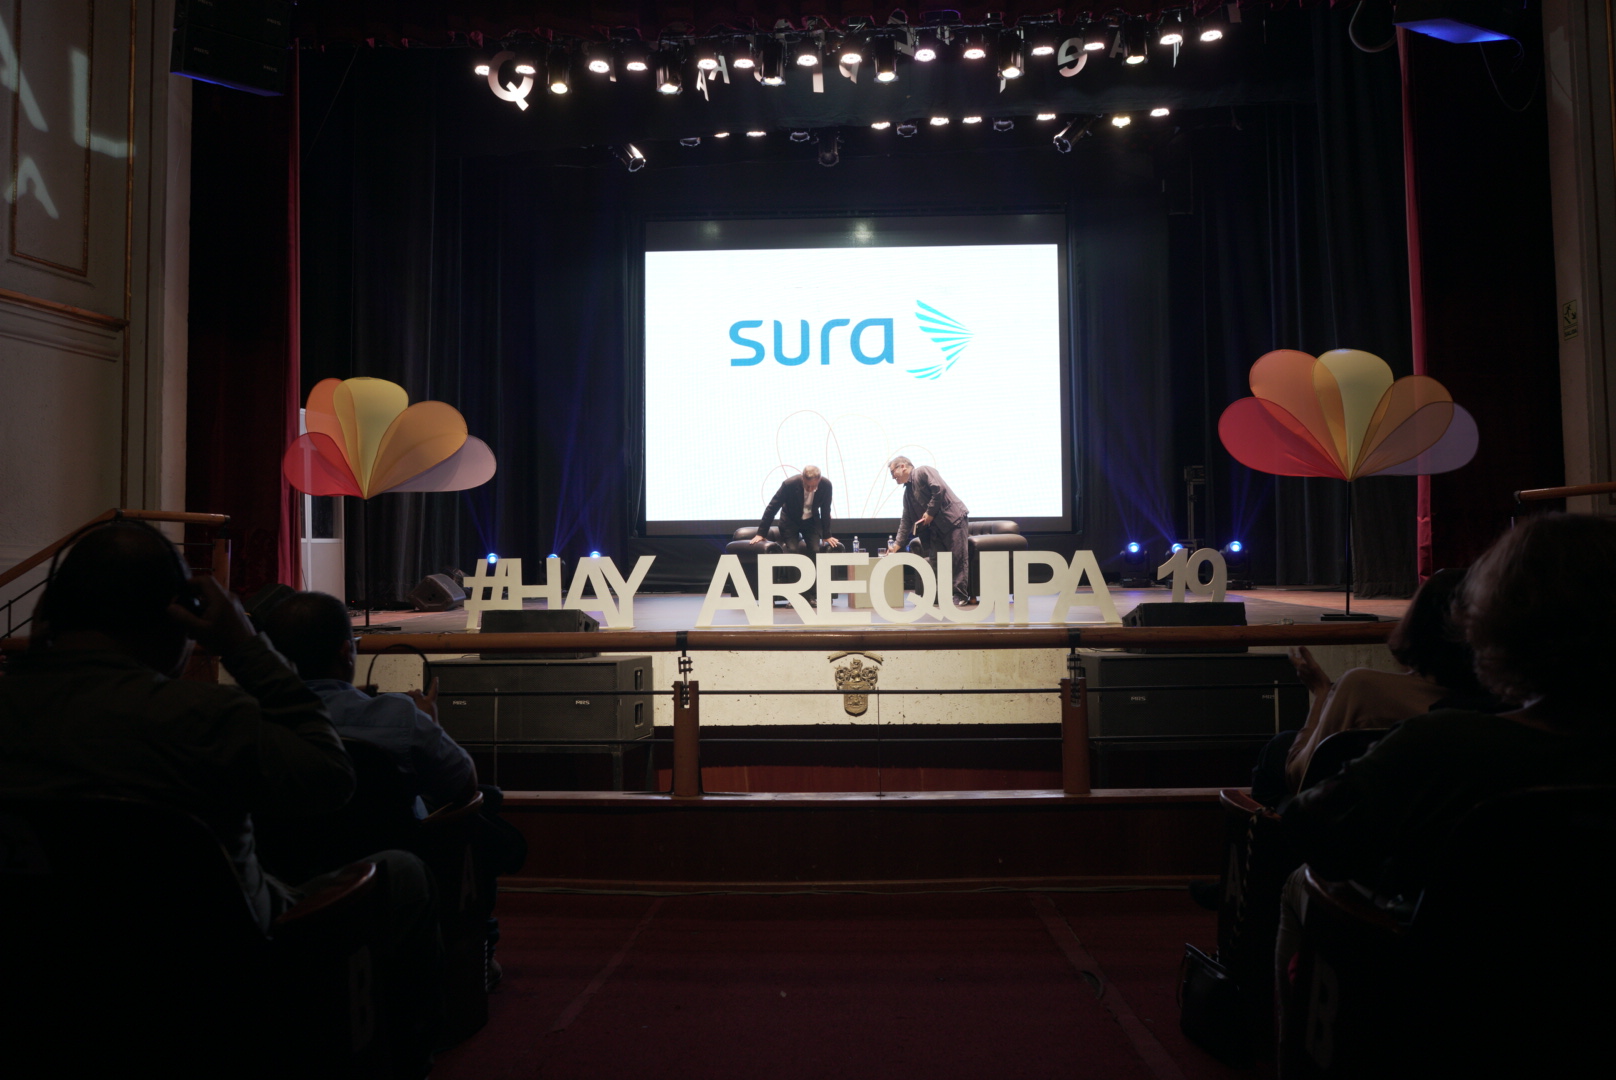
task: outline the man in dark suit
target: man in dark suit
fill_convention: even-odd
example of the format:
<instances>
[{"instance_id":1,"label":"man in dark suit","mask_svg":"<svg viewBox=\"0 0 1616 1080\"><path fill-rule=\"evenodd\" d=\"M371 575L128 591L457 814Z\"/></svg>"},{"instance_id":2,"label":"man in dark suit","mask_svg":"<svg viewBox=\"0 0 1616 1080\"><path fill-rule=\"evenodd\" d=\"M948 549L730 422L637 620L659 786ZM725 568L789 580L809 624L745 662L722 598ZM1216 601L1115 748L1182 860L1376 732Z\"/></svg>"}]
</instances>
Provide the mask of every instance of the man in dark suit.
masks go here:
<instances>
[{"instance_id":1,"label":"man in dark suit","mask_svg":"<svg viewBox=\"0 0 1616 1080\"><path fill-rule=\"evenodd\" d=\"M912 534L920 540L921 554L931 562L935 572L937 552L948 549L953 555L953 593L956 604L969 604L968 510L932 466L916 466L906 457L898 456L889 463L889 471L895 482L904 486L902 514L892 552L904 550Z\"/></svg>"},{"instance_id":2,"label":"man in dark suit","mask_svg":"<svg viewBox=\"0 0 1616 1080\"><path fill-rule=\"evenodd\" d=\"M821 539L832 548L841 547L839 540L829 535L831 520L832 483L822 477L819 467L810 465L799 474L784 481L765 509L752 543L760 545L767 542L767 534L777 512L781 514L780 541L788 551L796 551L811 557L817 553Z\"/></svg>"}]
</instances>

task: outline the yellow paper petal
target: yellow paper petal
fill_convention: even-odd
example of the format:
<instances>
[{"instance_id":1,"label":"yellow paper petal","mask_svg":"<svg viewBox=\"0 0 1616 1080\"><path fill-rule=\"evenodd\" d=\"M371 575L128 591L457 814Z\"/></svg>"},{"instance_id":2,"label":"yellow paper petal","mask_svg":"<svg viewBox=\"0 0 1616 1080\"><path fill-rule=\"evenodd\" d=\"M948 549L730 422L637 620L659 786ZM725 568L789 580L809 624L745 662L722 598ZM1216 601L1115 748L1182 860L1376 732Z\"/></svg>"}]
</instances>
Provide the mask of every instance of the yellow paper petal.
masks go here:
<instances>
[{"instance_id":1,"label":"yellow paper petal","mask_svg":"<svg viewBox=\"0 0 1616 1080\"><path fill-rule=\"evenodd\" d=\"M349 463L367 499L375 489L370 480L380 443L393 422L408 404L408 395L403 388L389 381L375 378L352 378L344 381L334 394L337 415L341 425Z\"/></svg>"},{"instance_id":2,"label":"yellow paper petal","mask_svg":"<svg viewBox=\"0 0 1616 1080\"><path fill-rule=\"evenodd\" d=\"M396 417L382 439L366 489L367 494L384 492L439 464L457 452L467 440L467 424L457 409L443 402L425 401L408 407Z\"/></svg>"},{"instance_id":3,"label":"yellow paper petal","mask_svg":"<svg viewBox=\"0 0 1616 1080\"><path fill-rule=\"evenodd\" d=\"M1427 376L1417 375L1398 379L1384 394L1365 433L1363 444L1353 470L1354 474L1371 471L1366 468L1382 442L1422 408L1435 403L1452 403L1451 395L1440 382ZM1398 462L1381 461L1379 467L1384 468ZM1445 420L1440 426L1445 429Z\"/></svg>"},{"instance_id":4,"label":"yellow paper petal","mask_svg":"<svg viewBox=\"0 0 1616 1080\"><path fill-rule=\"evenodd\" d=\"M1339 349L1320 354L1319 364L1328 370L1339 390L1342 412L1341 461L1349 464L1358 461L1365 437L1375 413L1387 391L1394 383L1390 367L1378 356L1358 350Z\"/></svg>"},{"instance_id":5,"label":"yellow paper petal","mask_svg":"<svg viewBox=\"0 0 1616 1080\"><path fill-rule=\"evenodd\" d=\"M342 381L333 377L319 381L311 390L305 406L304 423L306 432L328 435L339 447L346 449L345 437L337 413L334 396Z\"/></svg>"},{"instance_id":6,"label":"yellow paper petal","mask_svg":"<svg viewBox=\"0 0 1616 1080\"><path fill-rule=\"evenodd\" d=\"M1259 358L1251 369L1249 378L1253 395L1278 405L1297 420L1320 445L1328 450L1333 444L1333 437L1320 397L1315 388L1314 372L1317 365L1315 358L1306 353L1295 350L1275 350Z\"/></svg>"},{"instance_id":7,"label":"yellow paper petal","mask_svg":"<svg viewBox=\"0 0 1616 1080\"><path fill-rule=\"evenodd\" d=\"M1319 413L1324 419L1326 434L1320 441L1334 456L1343 473L1347 472L1349 464L1346 454L1347 441L1343 402L1340 387L1331 368L1316 361L1312 369L1313 389L1318 402Z\"/></svg>"}]
</instances>

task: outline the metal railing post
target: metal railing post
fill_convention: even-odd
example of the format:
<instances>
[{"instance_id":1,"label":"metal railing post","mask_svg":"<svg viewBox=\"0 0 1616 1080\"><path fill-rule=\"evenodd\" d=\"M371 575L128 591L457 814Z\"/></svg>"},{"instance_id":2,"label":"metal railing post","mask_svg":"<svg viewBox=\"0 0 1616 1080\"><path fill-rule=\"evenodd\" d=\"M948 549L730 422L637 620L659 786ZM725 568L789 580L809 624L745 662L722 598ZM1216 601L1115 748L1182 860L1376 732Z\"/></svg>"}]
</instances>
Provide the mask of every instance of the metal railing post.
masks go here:
<instances>
[{"instance_id":1,"label":"metal railing post","mask_svg":"<svg viewBox=\"0 0 1616 1080\"><path fill-rule=\"evenodd\" d=\"M702 796L699 756L699 681L678 681L674 684L673 719L673 797L678 798L698 798Z\"/></svg>"}]
</instances>

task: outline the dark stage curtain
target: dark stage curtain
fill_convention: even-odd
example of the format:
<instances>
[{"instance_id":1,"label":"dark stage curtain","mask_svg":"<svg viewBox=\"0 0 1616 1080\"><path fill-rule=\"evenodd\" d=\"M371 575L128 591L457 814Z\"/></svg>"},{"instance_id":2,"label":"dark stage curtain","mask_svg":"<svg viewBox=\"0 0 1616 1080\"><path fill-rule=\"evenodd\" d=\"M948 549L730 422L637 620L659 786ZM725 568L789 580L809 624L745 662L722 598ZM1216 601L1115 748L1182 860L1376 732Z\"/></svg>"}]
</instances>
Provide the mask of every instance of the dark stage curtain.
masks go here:
<instances>
[{"instance_id":1,"label":"dark stage curtain","mask_svg":"<svg viewBox=\"0 0 1616 1080\"><path fill-rule=\"evenodd\" d=\"M1174 124L1121 136L1108 130L1061 155L1025 124L986 151L938 139L867 151L853 137L838 167L824 170L798 147L667 161L631 175L599 154L460 156L444 152L459 115L448 107L465 75L455 52L370 49L305 54L303 270L304 390L320 377L379 376L403 383L413 400L437 398L455 404L500 460L494 481L470 493L379 496L367 510L377 598L393 602L423 575L494 551L526 560L530 582L545 554L658 555L648 588L704 588L723 541L638 536L640 443L635 280L638 230L646 216L1060 211L1069 217L1077 519L1072 533L1034 537L1034 546L1057 551L1090 548L1111 565L1126 540L1139 539L1157 551L1185 534L1183 467L1206 466L1196 529L1206 541L1246 540L1258 581L1321 586L1343 582L1344 485L1258 476L1230 461L1216 440L1216 416L1247 388L1249 364L1271 348L1363 348L1383 356L1400 375L1410 371L1395 54L1358 54L1345 39L1345 11L1313 15L1314 103L1283 100L1175 114ZM1357 484L1356 575L1365 592L1404 593L1414 584L1412 480L1368 480ZM357 500L350 500L350 597L362 596Z\"/></svg>"},{"instance_id":2,"label":"dark stage curtain","mask_svg":"<svg viewBox=\"0 0 1616 1080\"><path fill-rule=\"evenodd\" d=\"M191 511L230 514L233 545L232 586L245 596L270 583L297 583L297 496L281 477L280 459L296 433L300 386L298 343L296 97L266 98L198 82L193 96L186 507Z\"/></svg>"}]
</instances>

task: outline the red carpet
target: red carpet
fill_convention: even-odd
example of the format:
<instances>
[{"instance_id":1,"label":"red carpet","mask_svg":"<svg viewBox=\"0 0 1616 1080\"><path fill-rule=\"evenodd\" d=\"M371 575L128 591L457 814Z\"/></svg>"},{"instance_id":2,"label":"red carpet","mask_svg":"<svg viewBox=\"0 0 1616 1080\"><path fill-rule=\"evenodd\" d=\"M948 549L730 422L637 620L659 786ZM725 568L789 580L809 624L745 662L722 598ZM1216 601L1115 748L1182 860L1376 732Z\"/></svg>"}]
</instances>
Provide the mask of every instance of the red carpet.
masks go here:
<instances>
[{"instance_id":1,"label":"red carpet","mask_svg":"<svg viewBox=\"0 0 1616 1080\"><path fill-rule=\"evenodd\" d=\"M1210 945L1215 937L1214 916L1195 907L1182 890L1109 894L983 894L623 897L501 894L503 985L490 997L491 1022L478 1036L440 1057L434 1080L497 1080L532 1077L816 1080L839 1077L1083 1077L1164 1080L1260 1075L1221 1066L1178 1034L1175 983L1184 940ZM1090 961L1101 970L1106 997L1073 965Z\"/></svg>"}]
</instances>

